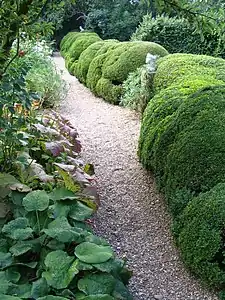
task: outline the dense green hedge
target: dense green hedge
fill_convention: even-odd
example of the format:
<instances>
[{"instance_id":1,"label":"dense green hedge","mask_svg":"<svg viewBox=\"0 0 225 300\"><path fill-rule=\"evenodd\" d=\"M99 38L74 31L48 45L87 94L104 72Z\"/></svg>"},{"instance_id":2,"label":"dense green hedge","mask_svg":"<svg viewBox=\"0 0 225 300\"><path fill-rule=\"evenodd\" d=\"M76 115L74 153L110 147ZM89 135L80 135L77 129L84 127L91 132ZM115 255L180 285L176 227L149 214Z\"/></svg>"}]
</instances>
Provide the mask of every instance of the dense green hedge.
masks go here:
<instances>
[{"instance_id":1,"label":"dense green hedge","mask_svg":"<svg viewBox=\"0 0 225 300\"><path fill-rule=\"evenodd\" d=\"M64 38L61 44L62 54L64 55L66 62L66 66L71 74L75 75L80 81L84 83L97 95L112 103L119 103L123 90L122 84L127 78L130 73L134 71L145 63L147 52L160 57L164 56L168 54L167 50L157 44L148 42L120 42L113 40L102 41L95 33L84 32L75 37L70 33Z\"/></svg>"},{"instance_id":2,"label":"dense green hedge","mask_svg":"<svg viewBox=\"0 0 225 300\"><path fill-rule=\"evenodd\" d=\"M223 207L221 203L222 196L219 191L214 201L214 195L222 188L214 188L221 183L225 183L225 81L224 73L225 60L205 56L173 54L160 59L154 81L155 96L151 99L144 113L139 142L139 154L140 160L145 167L153 171L156 176L159 188L164 192L175 223L174 230L177 242L180 247L182 256L188 267L205 281L212 285L220 285L225 283L225 271L222 265L222 256L225 237L221 230L222 218L216 213ZM203 199L207 199L206 207L197 203L204 203ZM214 212L215 221L210 219ZM225 215L225 211L220 211L221 215ZM207 216L207 207L210 208Z\"/></svg>"},{"instance_id":3,"label":"dense green hedge","mask_svg":"<svg viewBox=\"0 0 225 300\"><path fill-rule=\"evenodd\" d=\"M206 36L203 41L200 33L198 33L188 21L184 19L180 19L173 17L162 16L158 16L154 18L150 15L146 15L134 34L132 35L131 40L138 40L155 42L160 44L166 48L170 53L183 53L204 54L218 56L224 56L224 45L220 43L218 37L214 35Z\"/></svg>"},{"instance_id":4,"label":"dense green hedge","mask_svg":"<svg viewBox=\"0 0 225 300\"><path fill-rule=\"evenodd\" d=\"M211 285L224 286L225 278L224 260L225 258L224 246L225 242L224 230L225 216L225 183L220 183L213 188L208 192L200 194L200 195L192 200L187 206L177 222L174 224L174 232L177 238L177 243L181 250L181 254L186 264L193 272L199 276L206 282Z\"/></svg>"}]
</instances>

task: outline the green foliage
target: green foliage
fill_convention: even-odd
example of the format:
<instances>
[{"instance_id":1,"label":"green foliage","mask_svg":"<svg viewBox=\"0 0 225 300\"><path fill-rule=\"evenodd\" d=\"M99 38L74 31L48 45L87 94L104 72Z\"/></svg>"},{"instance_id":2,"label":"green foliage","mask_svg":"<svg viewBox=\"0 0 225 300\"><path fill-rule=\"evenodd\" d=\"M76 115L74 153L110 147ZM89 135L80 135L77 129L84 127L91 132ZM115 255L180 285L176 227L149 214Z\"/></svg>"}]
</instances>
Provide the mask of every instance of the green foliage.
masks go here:
<instances>
[{"instance_id":1,"label":"green foliage","mask_svg":"<svg viewBox=\"0 0 225 300\"><path fill-rule=\"evenodd\" d=\"M157 71L154 78L154 88L156 92L168 87L172 85L178 85L186 81L188 86L189 80L196 80L207 81L209 82L214 79L225 82L224 68L225 64L223 59L206 56L202 55L180 54L172 54L174 55L169 55L164 58L159 59L157 65Z\"/></svg>"},{"instance_id":2,"label":"green foliage","mask_svg":"<svg viewBox=\"0 0 225 300\"><path fill-rule=\"evenodd\" d=\"M66 35L65 35L61 42L60 47L60 52L63 57L64 57L66 53L67 53L71 46L75 41L80 34L79 32L70 32Z\"/></svg>"},{"instance_id":3,"label":"green foliage","mask_svg":"<svg viewBox=\"0 0 225 300\"><path fill-rule=\"evenodd\" d=\"M210 285L220 287L224 285L224 272L223 263L224 259L223 210L223 194L225 178L224 162L223 155L224 151L225 121L225 95L224 60L205 56L175 54L159 59L154 82L155 96L151 99L144 113L139 143L139 157L144 166L154 172L157 177L158 185L165 194L174 222L174 233L181 251L181 256L189 269Z\"/></svg>"},{"instance_id":4,"label":"green foliage","mask_svg":"<svg viewBox=\"0 0 225 300\"><path fill-rule=\"evenodd\" d=\"M184 210L178 221L175 224L174 229L177 239L177 243L181 250L182 257L186 265L197 275L210 285L223 286L225 279L225 274L223 266L224 260L224 235L223 228L225 217L225 203L224 198L225 184L218 184L208 192L200 194L200 195L192 200Z\"/></svg>"},{"instance_id":5,"label":"green foliage","mask_svg":"<svg viewBox=\"0 0 225 300\"><path fill-rule=\"evenodd\" d=\"M66 58L71 60L71 64L72 64L70 72L73 74L76 74L76 66L79 58L83 51L89 47L93 43L101 41L97 34L93 33L86 32L84 33L80 33L71 46L68 51L67 56Z\"/></svg>"},{"instance_id":6,"label":"green foliage","mask_svg":"<svg viewBox=\"0 0 225 300\"><path fill-rule=\"evenodd\" d=\"M198 54L219 55L219 56L223 54L223 48L220 49L221 44L219 39L217 35L211 34L206 35L204 40L201 39L201 34L195 30L194 26L189 23L186 19L179 19L175 17L162 16L158 16L154 19L151 14L144 16L142 23L139 26L136 31L132 36L131 40L136 40L149 41L153 42L158 43L167 49L171 53L189 53Z\"/></svg>"},{"instance_id":7,"label":"green foliage","mask_svg":"<svg viewBox=\"0 0 225 300\"><path fill-rule=\"evenodd\" d=\"M107 57L107 53L111 51L117 44L118 43L114 41L106 43L97 53L96 56L92 61L89 66L89 67L86 79L86 84L88 88L90 88L96 95L96 91L95 89L99 80L101 79L102 75L102 67L104 62Z\"/></svg>"},{"instance_id":8,"label":"green foliage","mask_svg":"<svg viewBox=\"0 0 225 300\"><path fill-rule=\"evenodd\" d=\"M85 27L86 29L90 29L94 31L99 34L101 38L106 39L117 39L120 41L128 41L131 35L135 30L137 26L141 20L142 16L147 13L147 5L143 4L143 2L139 1L120 0L116 0L109 3L108 1L93 1L86 18Z\"/></svg>"},{"instance_id":9,"label":"green foliage","mask_svg":"<svg viewBox=\"0 0 225 300\"><path fill-rule=\"evenodd\" d=\"M147 66L142 66L144 67L139 68L134 72L129 74L127 79L124 81L123 86L123 90L122 97L120 103L121 105L129 107L142 113L146 107L148 102L152 95L152 76L148 74L146 67Z\"/></svg>"},{"instance_id":10,"label":"green foliage","mask_svg":"<svg viewBox=\"0 0 225 300\"><path fill-rule=\"evenodd\" d=\"M88 224L88 220L93 214L97 207L97 198L92 169L91 165L84 166L78 155L81 150L77 132L67 120L53 111L36 120L29 129L27 136L27 145L20 154L20 159L16 162L19 178L24 182L21 183L11 175L0 173L1 211L4 204L7 208L7 212L0 214L1 231L0 256L0 279L1 283L0 290L1 299L13 299L15 295L18 300L23 299L64 300L74 298L81 294L83 299L113 299L118 292L127 295L122 299L132 299L125 285L130 276L125 266L125 262L116 258L115 253L106 241L96 236ZM34 173L32 177L31 168ZM120 287L118 291L118 282Z\"/></svg>"},{"instance_id":11,"label":"green foliage","mask_svg":"<svg viewBox=\"0 0 225 300\"><path fill-rule=\"evenodd\" d=\"M145 63L146 56L149 52L153 55L164 56L169 53L162 47L154 43L144 42L126 42L120 43L114 40L100 41L96 34L84 32L85 33L80 33L80 37L76 37L75 42L70 47L68 51L65 55L66 63L69 72L77 76L80 81L84 83L97 95L102 97L109 102L114 103L119 103L123 90L122 84L127 78L129 74ZM66 42L66 41L61 44L63 48Z\"/></svg>"},{"instance_id":12,"label":"green foliage","mask_svg":"<svg viewBox=\"0 0 225 300\"><path fill-rule=\"evenodd\" d=\"M20 36L21 32L25 32L29 34L28 35L33 37L37 34L43 34L47 37L51 36L55 27L60 26L60 22L62 22L61 16L65 6L69 1L54 0L50 1L46 0L32 0L16 1L18 0L6 1L1 1L0 14L0 25L2 29L0 35L0 79L6 71L11 63L15 58L19 56L19 52ZM16 39L18 40L17 45L17 49L16 53L13 58L10 58L10 51L13 43Z\"/></svg>"},{"instance_id":13,"label":"green foliage","mask_svg":"<svg viewBox=\"0 0 225 300\"><path fill-rule=\"evenodd\" d=\"M108 43L112 44L112 41L101 41L91 44L87 49L82 52L79 58L77 65L76 72L76 76L81 82L85 84L86 83L86 79L89 68L90 65L93 59L98 55L98 51Z\"/></svg>"}]
</instances>

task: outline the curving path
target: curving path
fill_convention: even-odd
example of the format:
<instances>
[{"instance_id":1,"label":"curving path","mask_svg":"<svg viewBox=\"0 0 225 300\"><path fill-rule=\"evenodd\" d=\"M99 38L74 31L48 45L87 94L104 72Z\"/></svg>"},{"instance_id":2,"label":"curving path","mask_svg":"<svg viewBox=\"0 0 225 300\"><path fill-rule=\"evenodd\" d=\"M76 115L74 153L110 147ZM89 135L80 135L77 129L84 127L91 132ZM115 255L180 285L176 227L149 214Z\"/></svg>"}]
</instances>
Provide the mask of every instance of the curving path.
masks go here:
<instances>
[{"instance_id":1,"label":"curving path","mask_svg":"<svg viewBox=\"0 0 225 300\"><path fill-rule=\"evenodd\" d=\"M136 154L140 125L139 116L134 112L127 109L111 105L96 97L75 78L68 73L64 66L64 60L60 57L54 57L55 62L58 68L63 71L63 77L69 84L68 95L61 105L60 110L62 114L67 116L70 121L78 130L82 142L85 159L94 164L100 192L101 205L95 221L97 232L108 239L117 252L128 259L128 265L134 272L130 285L135 300L213 300L218 298L201 287L199 283L185 270L179 258L170 233L170 227L171 223L162 198L156 190L154 180L139 164Z\"/></svg>"}]
</instances>

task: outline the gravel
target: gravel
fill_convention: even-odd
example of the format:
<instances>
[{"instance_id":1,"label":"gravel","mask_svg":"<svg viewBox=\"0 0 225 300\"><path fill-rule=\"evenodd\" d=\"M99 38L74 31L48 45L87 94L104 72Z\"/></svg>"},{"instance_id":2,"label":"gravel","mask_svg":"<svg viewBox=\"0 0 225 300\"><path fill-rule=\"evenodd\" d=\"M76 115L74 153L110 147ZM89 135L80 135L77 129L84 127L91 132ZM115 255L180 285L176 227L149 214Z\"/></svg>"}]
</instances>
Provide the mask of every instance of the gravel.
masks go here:
<instances>
[{"instance_id":1,"label":"gravel","mask_svg":"<svg viewBox=\"0 0 225 300\"><path fill-rule=\"evenodd\" d=\"M140 116L134 112L118 106L111 105L96 97L65 70L64 60L58 55L54 60L58 68L63 71L63 76L70 86L66 99L61 103L60 112L69 119L78 130L83 147L83 155L86 160L94 164L100 194L101 206L96 217L95 224L97 233L106 238L120 256L127 259L129 268L134 272L129 286L135 300L207 300L218 299L216 295L202 287L199 282L186 271L181 261L170 232L171 221L165 206L162 195L157 192L153 176L145 171L140 164L136 155L140 125Z\"/></svg>"}]
</instances>

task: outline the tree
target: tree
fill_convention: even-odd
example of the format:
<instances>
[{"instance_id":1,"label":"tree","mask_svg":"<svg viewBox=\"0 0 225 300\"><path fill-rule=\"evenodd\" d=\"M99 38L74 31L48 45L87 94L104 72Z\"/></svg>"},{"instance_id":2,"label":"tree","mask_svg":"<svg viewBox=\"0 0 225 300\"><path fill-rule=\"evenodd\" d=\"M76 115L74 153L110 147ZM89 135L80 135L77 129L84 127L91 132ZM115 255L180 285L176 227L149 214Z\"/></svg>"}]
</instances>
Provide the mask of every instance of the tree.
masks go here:
<instances>
[{"instance_id":1,"label":"tree","mask_svg":"<svg viewBox=\"0 0 225 300\"><path fill-rule=\"evenodd\" d=\"M14 41L17 40L17 52L15 57L18 56L19 50L19 44L21 32L25 32L29 35L33 35L37 33L51 34L56 26L61 22L60 16L64 10L65 6L72 2L72 0L25 0L2 0L0 4L0 26L1 30L0 35L0 80L2 76L7 69L14 57L9 61L10 51Z\"/></svg>"}]
</instances>

